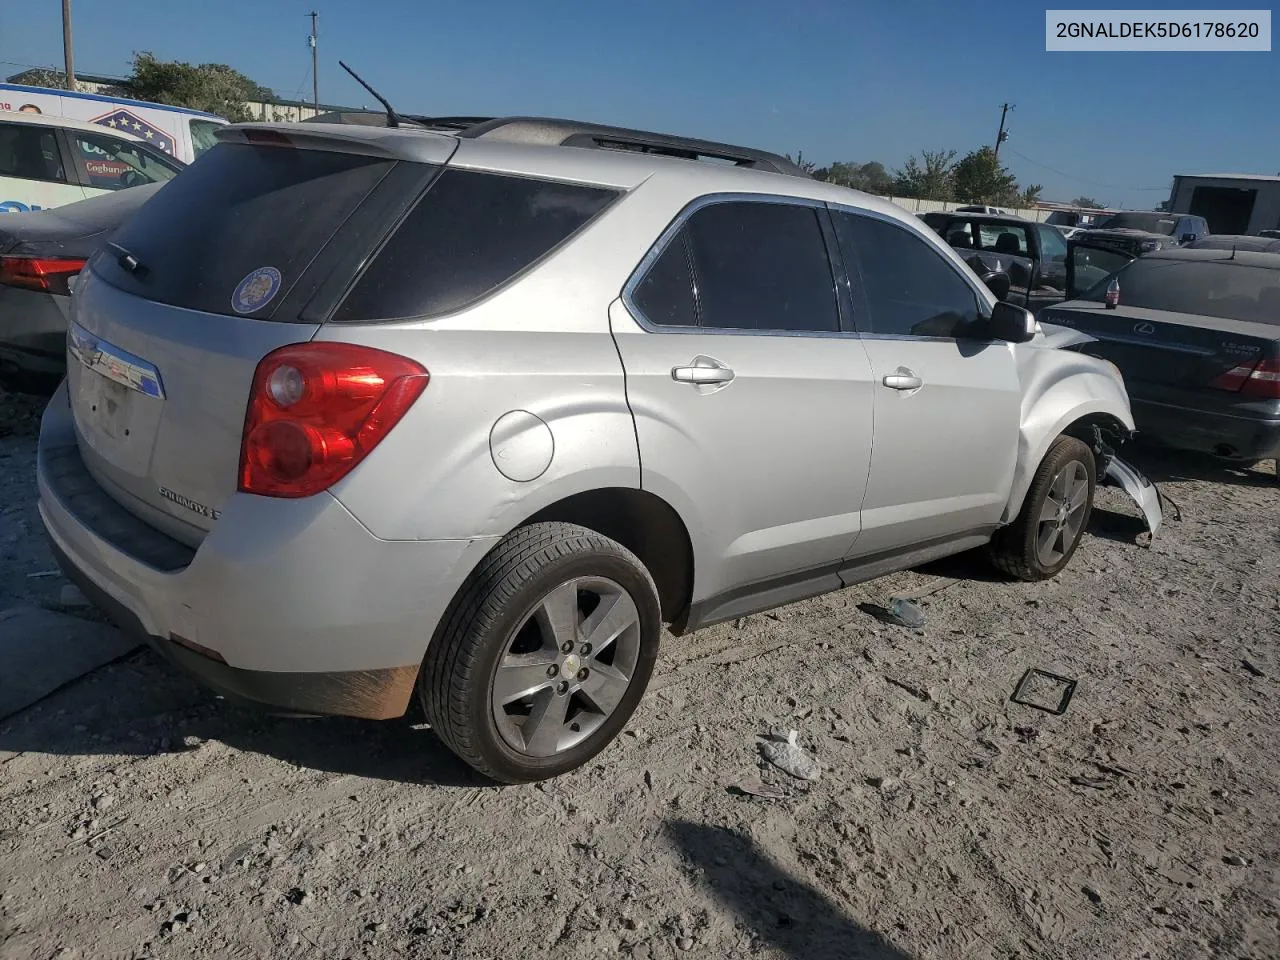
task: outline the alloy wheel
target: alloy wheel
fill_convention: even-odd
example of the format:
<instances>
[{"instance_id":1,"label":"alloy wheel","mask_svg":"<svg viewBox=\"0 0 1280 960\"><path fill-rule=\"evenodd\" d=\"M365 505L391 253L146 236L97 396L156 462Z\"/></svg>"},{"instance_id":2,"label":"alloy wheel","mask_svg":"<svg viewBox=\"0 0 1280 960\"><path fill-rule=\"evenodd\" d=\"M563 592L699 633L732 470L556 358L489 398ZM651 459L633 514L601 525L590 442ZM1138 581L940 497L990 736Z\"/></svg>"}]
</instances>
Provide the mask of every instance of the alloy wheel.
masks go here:
<instances>
[{"instance_id":1,"label":"alloy wheel","mask_svg":"<svg viewBox=\"0 0 1280 960\"><path fill-rule=\"evenodd\" d=\"M640 655L641 641L640 614L630 594L616 582L602 577L579 577L557 586L536 603L505 642L492 680L491 707L498 730L509 747L529 757L550 758L581 743L599 728L615 710L630 687Z\"/></svg>"},{"instance_id":2,"label":"alloy wheel","mask_svg":"<svg viewBox=\"0 0 1280 960\"><path fill-rule=\"evenodd\" d=\"M1078 460L1071 460L1053 477L1039 516L1036 540L1037 558L1046 567L1053 567L1070 551L1081 535L1089 500L1089 478L1085 465Z\"/></svg>"}]
</instances>

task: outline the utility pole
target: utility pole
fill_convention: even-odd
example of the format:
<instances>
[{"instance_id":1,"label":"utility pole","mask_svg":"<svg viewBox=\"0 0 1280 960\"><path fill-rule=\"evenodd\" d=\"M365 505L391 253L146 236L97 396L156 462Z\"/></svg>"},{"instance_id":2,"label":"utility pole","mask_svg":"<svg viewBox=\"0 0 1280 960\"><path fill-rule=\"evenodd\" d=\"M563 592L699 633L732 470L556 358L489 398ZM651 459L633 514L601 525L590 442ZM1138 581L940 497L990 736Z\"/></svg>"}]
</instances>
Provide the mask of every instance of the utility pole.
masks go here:
<instances>
[{"instance_id":1,"label":"utility pole","mask_svg":"<svg viewBox=\"0 0 1280 960\"><path fill-rule=\"evenodd\" d=\"M66 84L66 88L70 91L76 91L76 86L73 58L71 10L70 0L62 0L63 32Z\"/></svg>"},{"instance_id":2,"label":"utility pole","mask_svg":"<svg viewBox=\"0 0 1280 960\"><path fill-rule=\"evenodd\" d=\"M1007 112L1015 106L1005 102L1002 106L1001 120L994 149L996 160L998 157L1000 146L1004 141L1008 139L1008 134L1004 130Z\"/></svg>"},{"instance_id":3,"label":"utility pole","mask_svg":"<svg viewBox=\"0 0 1280 960\"><path fill-rule=\"evenodd\" d=\"M312 61L313 91L313 104L316 115L319 114L318 79L317 64L317 43L318 33L317 28L318 14L315 10L309 14L312 22L309 44L311 49Z\"/></svg>"}]
</instances>

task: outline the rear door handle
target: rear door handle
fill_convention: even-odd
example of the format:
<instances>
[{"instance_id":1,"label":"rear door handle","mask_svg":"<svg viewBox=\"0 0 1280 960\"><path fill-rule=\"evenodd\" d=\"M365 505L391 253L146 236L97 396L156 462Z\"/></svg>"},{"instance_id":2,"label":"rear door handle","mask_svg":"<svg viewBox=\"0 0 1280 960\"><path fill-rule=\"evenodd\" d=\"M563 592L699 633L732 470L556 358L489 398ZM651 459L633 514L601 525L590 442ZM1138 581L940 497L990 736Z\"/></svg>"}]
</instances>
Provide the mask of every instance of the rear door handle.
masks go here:
<instances>
[{"instance_id":1,"label":"rear door handle","mask_svg":"<svg viewBox=\"0 0 1280 960\"><path fill-rule=\"evenodd\" d=\"M891 389L903 391L919 389L923 384L922 379L914 374L906 372L885 375L882 380L883 385Z\"/></svg>"},{"instance_id":2,"label":"rear door handle","mask_svg":"<svg viewBox=\"0 0 1280 960\"><path fill-rule=\"evenodd\" d=\"M714 358L700 355L692 359L689 365L674 367L671 371L672 379L678 382L699 385L727 384L736 377L732 369Z\"/></svg>"}]
</instances>

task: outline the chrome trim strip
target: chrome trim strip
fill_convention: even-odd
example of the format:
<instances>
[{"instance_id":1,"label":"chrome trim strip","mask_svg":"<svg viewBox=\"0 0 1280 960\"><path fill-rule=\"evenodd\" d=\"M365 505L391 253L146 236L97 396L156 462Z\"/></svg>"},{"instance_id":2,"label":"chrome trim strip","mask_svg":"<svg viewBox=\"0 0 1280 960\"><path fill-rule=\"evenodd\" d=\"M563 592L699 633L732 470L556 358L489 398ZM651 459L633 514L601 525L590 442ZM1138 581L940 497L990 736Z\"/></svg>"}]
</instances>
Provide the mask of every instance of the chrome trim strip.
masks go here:
<instances>
[{"instance_id":1,"label":"chrome trim strip","mask_svg":"<svg viewBox=\"0 0 1280 960\"><path fill-rule=\"evenodd\" d=\"M151 363L116 346L92 333L74 321L68 324L67 345L68 353L76 358L84 367L145 396L164 401L166 395L158 369Z\"/></svg>"}]
</instances>

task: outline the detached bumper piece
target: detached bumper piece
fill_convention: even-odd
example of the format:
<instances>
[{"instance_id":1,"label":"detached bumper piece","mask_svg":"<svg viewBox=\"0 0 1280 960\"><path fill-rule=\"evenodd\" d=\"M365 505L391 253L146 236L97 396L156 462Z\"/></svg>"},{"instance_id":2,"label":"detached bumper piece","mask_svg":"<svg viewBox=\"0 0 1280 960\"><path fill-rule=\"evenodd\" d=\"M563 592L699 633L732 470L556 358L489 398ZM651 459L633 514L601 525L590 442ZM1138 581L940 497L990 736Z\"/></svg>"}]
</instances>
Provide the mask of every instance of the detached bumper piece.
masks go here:
<instances>
[{"instance_id":1,"label":"detached bumper piece","mask_svg":"<svg viewBox=\"0 0 1280 960\"><path fill-rule=\"evenodd\" d=\"M1123 488L1141 509L1152 537L1154 537L1162 524L1162 509L1159 491L1152 482L1133 466L1117 457L1112 456L1108 464L1102 482L1108 485L1119 486Z\"/></svg>"}]
</instances>

